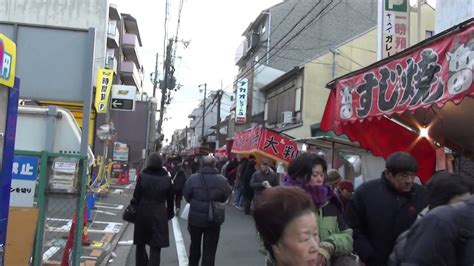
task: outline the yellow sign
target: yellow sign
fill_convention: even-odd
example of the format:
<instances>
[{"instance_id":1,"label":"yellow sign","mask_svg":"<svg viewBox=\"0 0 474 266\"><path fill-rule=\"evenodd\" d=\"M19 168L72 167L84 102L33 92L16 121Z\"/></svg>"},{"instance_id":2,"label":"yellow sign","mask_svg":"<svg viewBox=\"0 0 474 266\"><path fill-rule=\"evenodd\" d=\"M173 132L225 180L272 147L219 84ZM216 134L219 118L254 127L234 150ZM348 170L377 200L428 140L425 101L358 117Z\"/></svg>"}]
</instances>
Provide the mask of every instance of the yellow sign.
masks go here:
<instances>
[{"instance_id":1,"label":"yellow sign","mask_svg":"<svg viewBox=\"0 0 474 266\"><path fill-rule=\"evenodd\" d=\"M16 44L11 40L4 35L0 33L0 83L8 87L13 87L15 78L16 60Z\"/></svg>"},{"instance_id":2,"label":"yellow sign","mask_svg":"<svg viewBox=\"0 0 474 266\"><path fill-rule=\"evenodd\" d=\"M95 106L97 113L107 113L110 91L112 86L113 78L113 70L107 69L100 69L98 70L97 79L96 94L95 101Z\"/></svg>"}]
</instances>

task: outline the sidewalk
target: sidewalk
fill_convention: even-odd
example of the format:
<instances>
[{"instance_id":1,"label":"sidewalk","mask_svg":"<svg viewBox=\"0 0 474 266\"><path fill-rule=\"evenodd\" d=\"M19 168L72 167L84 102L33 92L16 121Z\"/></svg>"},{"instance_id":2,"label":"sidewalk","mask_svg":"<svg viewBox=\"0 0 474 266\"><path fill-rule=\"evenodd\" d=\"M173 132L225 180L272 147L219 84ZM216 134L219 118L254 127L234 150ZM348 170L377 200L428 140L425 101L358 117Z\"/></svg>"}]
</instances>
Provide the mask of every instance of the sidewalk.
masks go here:
<instances>
[{"instance_id":1,"label":"sidewalk","mask_svg":"<svg viewBox=\"0 0 474 266\"><path fill-rule=\"evenodd\" d=\"M81 258L81 265L107 265L107 261L113 256L112 251L116 248L117 244L121 237L127 229L128 223L122 220L122 216L123 212L129 203L132 196L135 184L123 185L117 185L117 180L113 178L110 188L108 192L100 195L96 200L95 204L95 208L91 210L91 217L92 221L88 223L88 239L92 242L90 246L84 246Z\"/></svg>"}]
</instances>

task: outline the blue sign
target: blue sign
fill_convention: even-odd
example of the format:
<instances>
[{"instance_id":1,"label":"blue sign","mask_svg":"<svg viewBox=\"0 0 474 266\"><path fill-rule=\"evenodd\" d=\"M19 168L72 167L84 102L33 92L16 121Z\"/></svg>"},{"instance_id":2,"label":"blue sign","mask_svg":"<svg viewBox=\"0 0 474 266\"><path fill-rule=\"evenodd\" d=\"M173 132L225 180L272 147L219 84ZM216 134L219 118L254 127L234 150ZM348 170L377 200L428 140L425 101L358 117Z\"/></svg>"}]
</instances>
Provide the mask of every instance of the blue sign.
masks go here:
<instances>
[{"instance_id":1,"label":"blue sign","mask_svg":"<svg viewBox=\"0 0 474 266\"><path fill-rule=\"evenodd\" d=\"M38 158L36 157L24 156L16 156L15 154L12 169L12 179L23 180L36 180L37 175L38 171Z\"/></svg>"}]
</instances>

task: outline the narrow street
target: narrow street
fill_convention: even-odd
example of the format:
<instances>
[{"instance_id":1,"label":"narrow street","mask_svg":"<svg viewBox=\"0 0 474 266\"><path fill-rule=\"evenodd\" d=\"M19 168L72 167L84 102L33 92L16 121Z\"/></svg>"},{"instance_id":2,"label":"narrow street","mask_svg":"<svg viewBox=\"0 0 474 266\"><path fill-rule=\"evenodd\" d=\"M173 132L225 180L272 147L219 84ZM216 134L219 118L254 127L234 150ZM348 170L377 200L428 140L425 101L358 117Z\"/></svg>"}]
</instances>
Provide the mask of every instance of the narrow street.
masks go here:
<instances>
[{"instance_id":1,"label":"narrow street","mask_svg":"<svg viewBox=\"0 0 474 266\"><path fill-rule=\"evenodd\" d=\"M259 253L257 244L255 227L251 216L246 215L234 207L229 205L226 210L226 220L221 229L221 234L218 248L216 256L216 265L236 266L239 265L263 265L264 261L264 256ZM162 250L162 254L161 265L187 265L190 241L189 234L187 230L187 222L180 218L175 218L169 222L170 232L170 247ZM129 246L130 250L126 261L121 261L117 260L109 265L135 265L135 246ZM133 239L133 230L127 230L120 241L126 241ZM115 252L117 255L127 250L124 246L118 246ZM181 234L184 242L178 241ZM128 226L133 229L133 224ZM177 255L182 254L181 258ZM179 225L179 228L173 225Z\"/></svg>"}]
</instances>

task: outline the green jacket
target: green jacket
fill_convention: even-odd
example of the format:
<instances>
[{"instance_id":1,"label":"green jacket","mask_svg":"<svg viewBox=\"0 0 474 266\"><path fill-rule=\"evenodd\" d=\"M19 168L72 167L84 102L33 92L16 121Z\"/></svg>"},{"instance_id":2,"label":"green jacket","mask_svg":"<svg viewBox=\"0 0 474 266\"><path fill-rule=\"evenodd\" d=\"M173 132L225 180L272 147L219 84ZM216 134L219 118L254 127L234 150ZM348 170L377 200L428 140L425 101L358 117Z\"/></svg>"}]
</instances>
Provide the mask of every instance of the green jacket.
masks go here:
<instances>
[{"instance_id":1,"label":"green jacket","mask_svg":"<svg viewBox=\"0 0 474 266\"><path fill-rule=\"evenodd\" d=\"M318 209L316 211L317 220L319 229L319 233L321 244L320 253L325 256L328 261L329 261L331 257L336 257L342 255L348 255L352 253L353 247L352 229L347 226L343 220L343 214L340 208L331 200L325 205ZM332 244L333 248L326 249L325 247L326 242Z\"/></svg>"}]
</instances>

